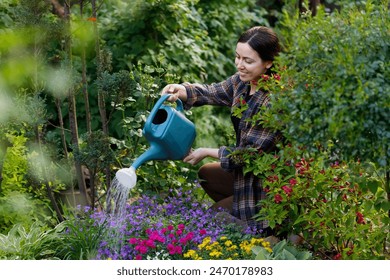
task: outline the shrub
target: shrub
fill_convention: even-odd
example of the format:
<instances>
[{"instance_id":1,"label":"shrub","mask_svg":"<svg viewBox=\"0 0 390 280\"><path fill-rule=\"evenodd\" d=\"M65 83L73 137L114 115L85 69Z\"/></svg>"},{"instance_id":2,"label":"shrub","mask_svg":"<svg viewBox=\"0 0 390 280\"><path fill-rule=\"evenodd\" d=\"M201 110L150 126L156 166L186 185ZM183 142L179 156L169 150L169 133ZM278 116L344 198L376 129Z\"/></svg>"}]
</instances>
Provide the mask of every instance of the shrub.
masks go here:
<instances>
[{"instance_id":1,"label":"shrub","mask_svg":"<svg viewBox=\"0 0 390 280\"><path fill-rule=\"evenodd\" d=\"M389 21L387 1L366 1L365 6L346 8L329 15L322 11L314 17L293 18L286 14L282 23L287 34L286 52L280 56L280 64L288 67L284 78L294 85L289 90L274 94L273 108L269 111L269 121L273 127L281 128L286 137L315 151L319 145L326 148L330 148L342 159L348 159L374 162L385 168L389 169L390 141L390 116L389 98L390 94L389 79L390 72L388 42L388 31Z\"/></svg>"},{"instance_id":2,"label":"shrub","mask_svg":"<svg viewBox=\"0 0 390 280\"><path fill-rule=\"evenodd\" d=\"M301 235L309 249L315 253L316 257L325 258L332 258L338 256L347 259L380 259L386 257L386 241L389 237L387 210L390 208L382 182L372 165L367 167L359 162L352 162L348 164L344 162L332 161L331 155L324 152L322 157L313 158L309 157L307 151L289 146L283 146L278 153L272 154L258 153L253 151L234 156L247 164L243 172L251 172L263 179L263 187L268 197L260 202L261 209L257 216L258 220L266 220L277 233L283 235L293 233Z\"/></svg>"}]
</instances>

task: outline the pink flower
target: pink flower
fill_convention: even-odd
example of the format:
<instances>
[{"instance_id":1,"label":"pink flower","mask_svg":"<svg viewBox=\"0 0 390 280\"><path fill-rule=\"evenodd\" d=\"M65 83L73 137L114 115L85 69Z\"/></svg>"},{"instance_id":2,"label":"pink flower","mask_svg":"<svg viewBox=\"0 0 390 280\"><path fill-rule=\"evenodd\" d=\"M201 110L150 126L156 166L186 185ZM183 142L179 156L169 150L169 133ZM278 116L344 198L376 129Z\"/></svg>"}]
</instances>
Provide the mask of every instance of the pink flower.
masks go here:
<instances>
[{"instance_id":1,"label":"pink flower","mask_svg":"<svg viewBox=\"0 0 390 280\"><path fill-rule=\"evenodd\" d=\"M207 234L207 231L205 229L201 229L199 232L199 233L201 236Z\"/></svg>"},{"instance_id":2,"label":"pink flower","mask_svg":"<svg viewBox=\"0 0 390 280\"><path fill-rule=\"evenodd\" d=\"M280 203L281 203L283 199L281 195L280 194L276 194L274 198L275 203L279 204Z\"/></svg>"},{"instance_id":3,"label":"pink flower","mask_svg":"<svg viewBox=\"0 0 390 280\"><path fill-rule=\"evenodd\" d=\"M167 230L172 231L174 229L173 225L168 225L167 228Z\"/></svg>"},{"instance_id":4,"label":"pink flower","mask_svg":"<svg viewBox=\"0 0 390 280\"><path fill-rule=\"evenodd\" d=\"M183 231L185 229L185 225L183 224L179 224L178 227L179 230Z\"/></svg>"},{"instance_id":5,"label":"pink flower","mask_svg":"<svg viewBox=\"0 0 390 280\"><path fill-rule=\"evenodd\" d=\"M149 239L145 242L145 245L150 248L156 248L156 246L153 240Z\"/></svg>"},{"instance_id":6,"label":"pink flower","mask_svg":"<svg viewBox=\"0 0 390 280\"><path fill-rule=\"evenodd\" d=\"M290 196L293 190L288 186L286 185L282 187L283 191L289 196Z\"/></svg>"},{"instance_id":7,"label":"pink flower","mask_svg":"<svg viewBox=\"0 0 390 280\"><path fill-rule=\"evenodd\" d=\"M135 259L138 260L142 260L142 256L140 255L136 255Z\"/></svg>"},{"instance_id":8,"label":"pink flower","mask_svg":"<svg viewBox=\"0 0 390 280\"><path fill-rule=\"evenodd\" d=\"M297 180L294 178L293 178L289 180L289 182L292 187L296 185L297 184Z\"/></svg>"},{"instance_id":9,"label":"pink flower","mask_svg":"<svg viewBox=\"0 0 390 280\"><path fill-rule=\"evenodd\" d=\"M138 239L133 237L134 238L130 238L129 241L130 244L134 245L138 243Z\"/></svg>"},{"instance_id":10,"label":"pink flower","mask_svg":"<svg viewBox=\"0 0 390 280\"><path fill-rule=\"evenodd\" d=\"M143 254L147 253L148 249L146 246L142 245L138 245L134 248L141 253L142 254Z\"/></svg>"}]
</instances>

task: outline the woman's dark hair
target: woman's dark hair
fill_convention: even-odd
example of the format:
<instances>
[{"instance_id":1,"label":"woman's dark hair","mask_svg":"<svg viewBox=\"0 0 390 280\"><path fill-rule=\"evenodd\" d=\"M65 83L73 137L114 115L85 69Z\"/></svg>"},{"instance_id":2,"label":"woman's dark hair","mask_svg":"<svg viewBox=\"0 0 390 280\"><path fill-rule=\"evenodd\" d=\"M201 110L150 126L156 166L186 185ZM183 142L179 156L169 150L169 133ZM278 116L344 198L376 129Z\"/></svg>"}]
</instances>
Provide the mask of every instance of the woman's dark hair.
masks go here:
<instances>
[{"instance_id":1,"label":"woman's dark hair","mask_svg":"<svg viewBox=\"0 0 390 280\"><path fill-rule=\"evenodd\" d=\"M248 43L253 50L255 50L263 61L273 61L280 51L280 47L279 40L275 32L271 29L267 27L261 26L256 26L251 28L242 34L238 39L238 43Z\"/></svg>"}]
</instances>

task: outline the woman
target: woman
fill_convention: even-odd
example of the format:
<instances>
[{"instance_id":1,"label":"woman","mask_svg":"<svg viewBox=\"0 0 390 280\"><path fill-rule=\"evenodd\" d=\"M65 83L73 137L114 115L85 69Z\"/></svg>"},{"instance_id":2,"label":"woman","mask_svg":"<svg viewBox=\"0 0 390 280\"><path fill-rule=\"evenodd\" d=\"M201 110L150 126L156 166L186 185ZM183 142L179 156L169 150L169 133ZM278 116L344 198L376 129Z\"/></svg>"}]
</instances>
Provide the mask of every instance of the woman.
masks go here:
<instances>
[{"instance_id":1,"label":"woman","mask_svg":"<svg viewBox=\"0 0 390 280\"><path fill-rule=\"evenodd\" d=\"M208 195L216 202L214 207L222 207L226 209L235 217L243 221L249 226L262 230L267 227L266 222L255 221L253 216L259 212L258 202L265 197L261 180L252 174L243 174L242 166L236 165L229 156L235 150L251 147L266 152L274 151L276 144L282 137L280 133L265 128L258 124L246 121L260 111L261 107L269 105L269 97L267 93L257 89L257 81L265 74L270 74L273 62L280 50L278 37L270 28L258 26L250 29L243 33L237 42L235 64L237 69L237 73L221 82L207 85L185 83L181 84L170 84L163 88L162 94L172 94L168 101L174 102L178 98L182 100L186 109L196 106L211 105L228 106L231 110L231 117L236 135L236 147L223 146L217 149L211 148L199 148L190 152L188 156L184 158L185 162L195 165L206 157L219 158L219 162L206 164L201 167L198 173L202 186ZM237 118L233 113L238 106L247 106L246 110Z\"/></svg>"}]
</instances>

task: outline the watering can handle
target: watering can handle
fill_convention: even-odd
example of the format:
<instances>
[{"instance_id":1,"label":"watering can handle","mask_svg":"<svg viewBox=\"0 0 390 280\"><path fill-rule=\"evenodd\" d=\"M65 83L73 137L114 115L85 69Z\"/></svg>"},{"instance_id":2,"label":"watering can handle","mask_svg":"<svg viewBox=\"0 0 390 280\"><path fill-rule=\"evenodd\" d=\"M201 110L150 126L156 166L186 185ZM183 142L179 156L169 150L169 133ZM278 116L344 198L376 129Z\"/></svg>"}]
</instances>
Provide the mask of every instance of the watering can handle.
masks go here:
<instances>
[{"instance_id":1,"label":"watering can handle","mask_svg":"<svg viewBox=\"0 0 390 280\"><path fill-rule=\"evenodd\" d=\"M163 103L172 95L170 94L164 94L166 95L162 95L158 101L157 101L152 110L149 116L145 125L145 127L149 127L150 125L151 120L153 120L157 112L160 108ZM183 104L181 100L179 99L176 100L177 105L176 109L181 112L183 112Z\"/></svg>"}]
</instances>

